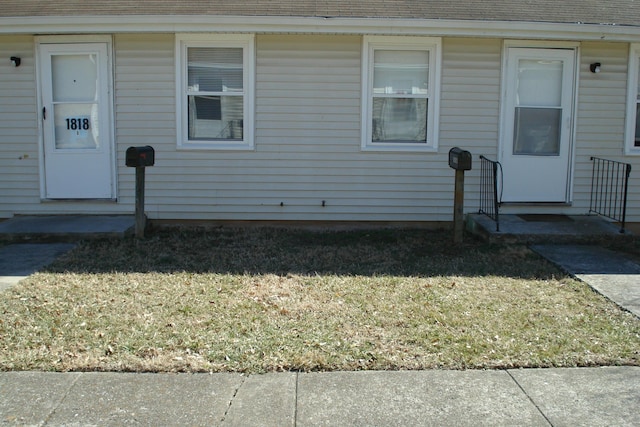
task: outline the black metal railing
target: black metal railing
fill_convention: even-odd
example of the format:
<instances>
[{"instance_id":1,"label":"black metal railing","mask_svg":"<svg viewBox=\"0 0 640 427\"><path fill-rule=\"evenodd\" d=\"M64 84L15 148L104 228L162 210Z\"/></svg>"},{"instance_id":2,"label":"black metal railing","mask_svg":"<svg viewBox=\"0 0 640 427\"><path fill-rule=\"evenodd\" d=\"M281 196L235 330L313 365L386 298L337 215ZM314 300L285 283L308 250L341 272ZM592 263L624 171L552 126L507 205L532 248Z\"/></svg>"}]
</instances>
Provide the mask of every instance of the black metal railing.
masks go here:
<instances>
[{"instance_id":1,"label":"black metal railing","mask_svg":"<svg viewBox=\"0 0 640 427\"><path fill-rule=\"evenodd\" d=\"M624 163L596 157L589 158L593 163L590 206L589 211L611 219L621 224L620 232L624 233L626 217L627 199L628 183L632 165Z\"/></svg>"},{"instance_id":2,"label":"black metal railing","mask_svg":"<svg viewBox=\"0 0 640 427\"><path fill-rule=\"evenodd\" d=\"M491 160L480 154L481 168L480 191L480 204L479 213L487 216L495 221L496 225L496 231L499 231L499 209L498 186L498 178L497 180L499 163Z\"/></svg>"}]
</instances>

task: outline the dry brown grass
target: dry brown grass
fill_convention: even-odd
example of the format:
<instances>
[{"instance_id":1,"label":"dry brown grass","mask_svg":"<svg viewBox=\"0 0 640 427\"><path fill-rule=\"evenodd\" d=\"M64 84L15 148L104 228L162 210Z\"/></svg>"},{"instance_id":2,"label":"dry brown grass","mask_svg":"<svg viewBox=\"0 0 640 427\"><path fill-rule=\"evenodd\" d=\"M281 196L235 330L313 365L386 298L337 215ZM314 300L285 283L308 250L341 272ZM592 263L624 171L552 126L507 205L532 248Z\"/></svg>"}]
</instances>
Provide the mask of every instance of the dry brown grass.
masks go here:
<instances>
[{"instance_id":1,"label":"dry brown grass","mask_svg":"<svg viewBox=\"0 0 640 427\"><path fill-rule=\"evenodd\" d=\"M0 369L10 370L238 371L400 369L448 368L490 368L640 364L640 321L576 280L571 279L522 246L500 246L471 241L459 246L450 244L450 232L420 230L389 230L342 232L323 232L269 229L202 229L159 231L146 241L86 242L45 272L36 274L0 296Z\"/></svg>"}]
</instances>

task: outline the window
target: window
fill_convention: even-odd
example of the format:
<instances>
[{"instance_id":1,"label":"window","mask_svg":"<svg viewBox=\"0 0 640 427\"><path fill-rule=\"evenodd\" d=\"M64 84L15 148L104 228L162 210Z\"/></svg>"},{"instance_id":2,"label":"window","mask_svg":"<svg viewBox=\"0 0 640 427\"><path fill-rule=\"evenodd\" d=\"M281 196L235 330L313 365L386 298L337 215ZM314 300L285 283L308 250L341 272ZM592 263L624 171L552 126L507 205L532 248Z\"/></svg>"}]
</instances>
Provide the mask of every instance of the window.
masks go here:
<instances>
[{"instance_id":1,"label":"window","mask_svg":"<svg viewBox=\"0 0 640 427\"><path fill-rule=\"evenodd\" d=\"M640 154L640 44L632 44L630 48L629 65L628 75L627 114L626 134L625 138L626 142L625 154Z\"/></svg>"},{"instance_id":2,"label":"window","mask_svg":"<svg viewBox=\"0 0 640 427\"><path fill-rule=\"evenodd\" d=\"M180 35L176 37L177 79L177 107L178 147L193 149L253 149L253 96L254 44L252 35Z\"/></svg>"},{"instance_id":3,"label":"window","mask_svg":"<svg viewBox=\"0 0 640 427\"><path fill-rule=\"evenodd\" d=\"M440 39L416 37L372 37L365 37L363 49L363 83L362 146L363 150L410 151L435 151L437 147L437 130L440 53Z\"/></svg>"},{"instance_id":4,"label":"window","mask_svg":"<svg viewBox=\"0 0 640 427\"><path fill-rule=\"evenodd\" d=\"M565 60L559 59L552 59L548 57L531 59L523 56L514 58L516 86L515 91L514 110L513 155L559 156L561 147L563 105L562 101L563 89L563 80L565 73Z\"/></svg>"}]
</instances>

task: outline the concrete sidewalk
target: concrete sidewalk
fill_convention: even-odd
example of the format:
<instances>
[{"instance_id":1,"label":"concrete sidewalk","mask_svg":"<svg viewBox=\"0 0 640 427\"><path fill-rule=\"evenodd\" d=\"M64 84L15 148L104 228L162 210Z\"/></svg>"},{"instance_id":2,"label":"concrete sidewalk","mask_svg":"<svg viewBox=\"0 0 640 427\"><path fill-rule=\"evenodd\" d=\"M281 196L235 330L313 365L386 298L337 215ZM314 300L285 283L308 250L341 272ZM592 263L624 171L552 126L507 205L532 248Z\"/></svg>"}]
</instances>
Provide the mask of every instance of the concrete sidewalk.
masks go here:
<instances>
[{"instance_id":1,"label":"concrete sidewalk","mask_svg":"<svg viewBox=\"0 0 640 427\"><path fill-rule=\"evenodd\" d=\"M526 369L499 371L374 371L318 373L278 373L246 376L239 374L36 373L30 372L0 372L0 425L77 426L91 425L216 426L375 426L416 425L497 426L636 426L640 424L640 367L606 367L602 368Z\"/></svg>"}]
</instances>

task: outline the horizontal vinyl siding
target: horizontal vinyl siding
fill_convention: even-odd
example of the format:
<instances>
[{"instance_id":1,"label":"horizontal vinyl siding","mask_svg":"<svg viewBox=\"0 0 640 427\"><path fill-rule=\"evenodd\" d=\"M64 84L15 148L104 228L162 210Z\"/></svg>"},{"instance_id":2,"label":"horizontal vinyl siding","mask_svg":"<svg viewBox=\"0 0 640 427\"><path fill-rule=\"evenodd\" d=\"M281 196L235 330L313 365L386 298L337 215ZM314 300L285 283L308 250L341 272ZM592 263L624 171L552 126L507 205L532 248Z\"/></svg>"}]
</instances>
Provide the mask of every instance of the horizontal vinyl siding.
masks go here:
<instances>
[{"instance_id":1,"label":"horizontal vinyl siding","mask_svg":"<svg viewBox=\"0 0 640 427\"><path fill-rule=\"evenodd\" d=\"M479 195L480 154L497 159L500 117L502 41L497 39L443 38L438 152L432 153L361 151L361 36L256 35L255 149L251 151L176 150L175 43L173 34L119 34L114 36L114 109L118 196L118 203L62 202L40 202L38 117L33 37L0 37L0 58L19 54L24 62L18 69L0 60L0 165L2 176L0 218L17 213L133 213L135 170L124 166L125 150L131 146L152 144L156 151L156 165L146 169L146 211L151 219L379 221L451 221L453 208L454 172L448 166L448 151L457 145L473 154L473 169L465 173L465 212L477 211ZM623 155L628 45L623 43L588 42L581 45L578 102L576 120L573 204L568 207L507 207L505 211L548 211L580 214L588 212L591 169L590 157L594 155L633 163L629 211L630 221L640 221L640 156ZM602 72L596 75L588 71L589 62L602 62Z\"/></svg>"},{"instance_id":2,"label":"horizontal vinyl siding","mask_svg":"<svg viewBox=\"0 0 640 427\"><path fill-rule=\"evenodd\" d=\"M319 36L257 35L256 40L256 98L255 151L176 150L174 39L172 35L116 35L115 40L116 137L118 150L119 200L123 206L132 206L134 201L134 170L124 167L124 153L128 146L150 144L156 148L156 165L146 171L146 212L153 219L271 220L448 221L452 218L454 172L447 166L448 150L455 145L471 150L474 155L495 153L498 127L500 56L500 40L453 39L444 41L440 127L440 147L438 153L363 152L360 147L361 81L361 36ZM467 212L477 204L477 171L468 172Z\"/></svg>"},{"instance_id":3,"label":"horizontal vinyl siding","mask_svg":"<svg viewBox=\"0 0 640 427\"><path fill-rule=\"evenodd\" d=\"M446 38L443 43L442 90L440 116L440 152L447 155L433 162L432 168L437 168L440 175L448 179L444 184L447 189L444 193L442 203L452 207L454 172L448 167L448 150L457 146L472 153L472 170L465 172L465 212L478 211L479 199L480 165L479 156L483 155L496 161L500 107L501 41L496 39Z\"/></svg>"},{"instance_id":4,"label":"horizontal vinyl siding","mask_svg":"<svg viewBox=\"0 0 640 427\"><path fill-rule=\"evenodd\" d=\"M157 149L156 166L147 169L147 212L151 218L174 219L450 221L452 216L453 172L446 163L449 149L455 145L472 152L474 168L466 173L465 212L477 211L479 184L479 154L497 159L499 133L502 41L497 39L444 38L443 43L439 146L438 153L377 153L360 151L360 71L361 37L353 36L256 35L256 96L255 151L176 151L174 42L172 35L116 35L116 107L120 200L127 208L133 205L134 189L133 170L124 167L124 152L129 145L151 144ZM505 206L504 212L559 212L583 214L588 212L592 155L634 163L629 215L640 222L637 190L640 179L634 179L640 157L622 156L626 91L627 44L591 42L581 44L572 207ZM603 63L603 72L596 75L588 72L588 64L597 61Z\"/></svg>"},{"instance_id":5,"label":"horizontal vinyl siding","mask_svg":"<svg viewBox=\"0 0 640 427\"><path fill-rule=\"evenodd\" d=\"M361 36L311 36L259 35L256 39L256 97L255 150L249 152L235 151L175 151L175 135L165 135L151 144L157 147L156 166L147 170L147 212L152 218L175 219L284 220L434 221L451 219L452 174L446 165L446 153L364 153L360 148ZM148 45L146 54L164 58L162 45L169 56L173 54L173 45L160 37L154 37L158 50ZM169 97L158 97L153 104L163 116L165 102L175 102ZM132 193L130 180L125 179L121 186L124 202ZM119 117L119 141L122 146L124 135L132 134ZM139 54L132 51L130 71L135 70ZM118 55L123 58L129 45L122 40ZM118 113L126 103L119 94ZM170 118L163 126L172 127L176 118ZM169 71L170 85L173 89L173 71ZM118 89L125 76L119 75Z\"/></svg>"},{"instance_id":6,"label":"horizontal vinyl siding","mask_svg":"<svg viewBox=\"0 0 640 427\"><path fill-rule=\"evenodd\" d=\"M574 181L574 208L577 213L587 213L589 209L592 169L593 163L589 160L593 156L632 164L632 171L629 185L627 222L640 222L640 156L624 156L624 139L627 91L627 78L629 45L625 43L608 43L590 42L581 44L580 86L579 90L578 125L576 136L575 176ZM595 74L590 72L589 63L602 62L602 72Z\"/></svg>"},{"instance_id":7,"label":"horizontal vinyl siding","mask_svg":"<svg viewBox=\"0 0 640 427\"><path fill-rule=\"evenodd\" d=\"M260 186L265 188L255 195L256 205L263 205L272 219L365 220L413 221L448 219L450 215L443 210L443 185L447 180L428 164L436 155L431 154L362 152L360 147L361 81L361 37L259 36L257 42L257 130L256 153L263 164L262 168L256 165L257 179L263 179Z\"/></svg>"},{"instance_id":8,"label":"horizontal vinyl siding","mask_svg":"<svg viewBox=\"0 0 640 427\"><path fill-rule=\"evenodd\" d=\"M0 217L10 217L16 211L31 203L39 202L38 146L34 51L33 38L29 36L1 36L0 41L0 99L0 169L2 176L0 183ZM8 58L12 56L19 56L22 60L20 67L14 67Z\"/></svg>"},{"instance_id":9,"label":"horizontal vinyl siding","mask_svg":"<svg viewBox=\"0 0 640 427\"><path fill-rule=\"evenodd\" d=\"M176 158L176 138L174 44L174 35L164 35L120 34L115 36L115 108L119 202L132 212L135 201L135 169L125 167L125 153L128 147L148 145L153 146L156 152L155 166L146 168L146 193L145 208L151 218L159 216L160 204L190 190L187 183L182 183L181 172L166 167L169 161ZM170 192L168 184L180 184L184 186ZM185 170L190 171L190 165L185 162Z\"/></svg>"}]
</instances>

